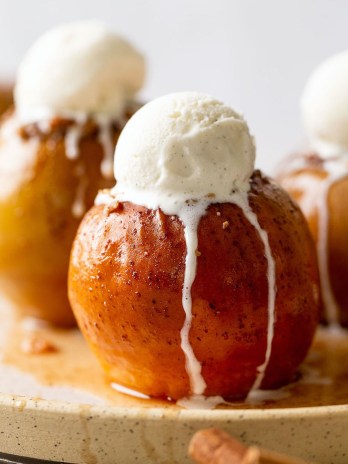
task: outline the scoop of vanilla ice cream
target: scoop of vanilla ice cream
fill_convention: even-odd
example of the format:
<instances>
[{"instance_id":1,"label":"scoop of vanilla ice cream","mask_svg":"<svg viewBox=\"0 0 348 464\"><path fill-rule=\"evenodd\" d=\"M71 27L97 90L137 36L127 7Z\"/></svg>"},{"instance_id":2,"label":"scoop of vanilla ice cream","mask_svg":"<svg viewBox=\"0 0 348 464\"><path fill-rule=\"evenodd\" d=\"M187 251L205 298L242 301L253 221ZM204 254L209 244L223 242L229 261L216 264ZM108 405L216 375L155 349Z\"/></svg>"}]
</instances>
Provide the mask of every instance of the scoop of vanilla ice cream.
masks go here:
<instances>
[{"instance_id":1,"label":"scoop of vanilla ice cream","mask_svg":"<svg viewBox=\"0 0 348 464\"><path fill-rule=\"evenodd\" d=\"M249 187L249 180L254 168L255 150L254 142L244 118L212 96L191 92L172 94L158 98L147 104L142 108L129 120L120 136L115 153L115 168L116 186L113 192L121 199L137 200L146 206L154 208L163 205L166 198L170 201L183 201L207 197L214 201L225 201L234 190L248 191Z\"/></svg>"},{"instance_id":2,"label":"scoop of vanilla ice cream","mask_svg":"<svg viewBox=\"0 0 348 464\"><path fill-rule=\"evenodd\" d=\"M304 126L313 148L317 150L323 156L335 156L348 150L348 51L346 51L335 55L324 62L315 70L309 78L304 90L301 102L301 107Z\"/></svg>"},{"instance_id":3,"label":"scoop of vanilla ice cream","mask_svg":"<svg viewBox=\"0 0 348 464\"><path fill-rule=\"evenodd\" d=\"M49 31L36 41L26 54L19 68L15 90L15 101L17 113L22 120L34 120L54 114L64 114L85 113L113 118L119 116L128 100L132 99L135 94L143 84L145 73L145 67L144 60L141 54L122 38L111 32L101 23L97 21L81 21L60 26Z\"/></svg>"}]
</instances>

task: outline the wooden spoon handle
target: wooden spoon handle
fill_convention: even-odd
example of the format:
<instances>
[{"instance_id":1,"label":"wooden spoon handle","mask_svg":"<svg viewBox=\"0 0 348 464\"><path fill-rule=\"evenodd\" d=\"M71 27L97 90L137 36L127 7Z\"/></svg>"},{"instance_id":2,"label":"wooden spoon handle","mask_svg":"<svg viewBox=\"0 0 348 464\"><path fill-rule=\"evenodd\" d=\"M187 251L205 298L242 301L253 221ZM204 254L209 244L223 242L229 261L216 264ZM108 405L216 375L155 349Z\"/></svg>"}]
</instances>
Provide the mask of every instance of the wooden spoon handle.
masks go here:
<instances>
[{"instance_id":1,"label":"wooden spoon handle","mask_svg":"<svg viewBox=\"0 0 348 464\"><path fill-rule=\"evenodd\" d=\"M196 433L191 440L189 447L189 456L198 464L310 464L300 459L290 457L260 448L256 446L247 447L222 430L211 428L213 429L202 430Z\"/></svg>"}]
</instances>

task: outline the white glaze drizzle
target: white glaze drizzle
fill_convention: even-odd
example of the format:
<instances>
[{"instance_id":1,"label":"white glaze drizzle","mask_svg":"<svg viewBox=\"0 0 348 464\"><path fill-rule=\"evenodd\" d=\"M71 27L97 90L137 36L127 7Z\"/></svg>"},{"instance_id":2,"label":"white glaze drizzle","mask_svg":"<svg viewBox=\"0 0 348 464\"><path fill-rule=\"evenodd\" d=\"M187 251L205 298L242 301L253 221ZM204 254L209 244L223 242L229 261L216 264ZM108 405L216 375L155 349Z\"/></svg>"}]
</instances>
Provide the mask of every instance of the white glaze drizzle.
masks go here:
<instances>
[{"instance_id":1,"label":"white glaze drizzle","mask_svg":"<svg viewBox=\"0 0 348 464\"><path fill-rule=\"evenodd\" d=\"M320 195L318 197L318 203L317 207L318 215L318 232L317 247L318 263L322 290L322 294L324 305L326 318L329 325L334 328L340 326L339 311L338 304L333 292L329 268L329 225L330 221L329 212L329 196L331 188L334 184L348 175L347 166L343 172L339 162L332 162L328 161L325 165L328 176L322 183Z\"/></svg>"},{"instance_id":2,"label":"white glaze drizzle","mask_svg":"<svg viewBox=\"0 0 348 464\"><path fill-rule=\"evenodd\" d=\"M108 118L96 116L92 118L98 127L98 140L102 147L103 151L103 158L100 167L101 173L105 179L113 179L113 156L114 152L113 133L113 122ZM79 115L75 120L75 124L69 127L68 128L65 137L65 149L67 158L71 160L77 160L80 154L80 150L79 146L81 138L83 134L83 127L87 120L87 115ZM84 199L87 186L87 181L84 175L84 169L81 173L82 165L77 166L79 180L74 201L71 210L74 217L81 218L86 211L86 207ZM124 124L123 118L121 123Z\"/></svg>"},{"instance_id":3,"label":"white glaze drizzle","mask_svg":"<svg viewBox=\"0 0 348 464\"><path fill-rule=\"evenodd\" d=\"M203 409L208 410L213 409L217 406L221 404L229 404L220 396L212 396L208 397L203 395L192 395L192 396L179 399L176 403L177 405L182 407L186 409L198 409L202 410Z\"/></svg>"},{"instance_id":4,"label":"white glaze drizzle","mask_svg":"<svg viewBox=\"0 0 348 464\"><path fill-rule=\"evenodd\" d=\"M224 402L223 398L219 397L211 397L211 401L202 402L202 397L206 387L206 383L201 372L201 364L196 358L189 340L189 334L192 323L192 305L191 288L196 276L197 261L196 252L198 245L197 229L201 218L204 215L209 203L203 201L196 203L192 210L185 208L178 214L184 225L185 229L185 238L187 250L187 254L185 264L185 274L182 295L182 301L186 317L184 325L181 331L181 346L184 352L186 359L186 371L190 380L190 384L193 395L188 398L184 398L179 400L178 404L185 407L196 407L200 404L205 409L214 407ZM258 366L255 380L250 392L254 392L260 388L270 360L274 335L276 290L276 275L275 262L271 250L267 233L260 225L257 216L250 207L247 193L238 193L231 196L227 201L240 207L248 221L257 231L264 246L265 255L267 262L268 300L268 306L267 341L264 362Z\"/></svg>"},{"instance_id":5,"label":"white glaze drizzle","mask_svg":"<svg viewBox=\"0 0 348 464\"><path fill-rule=\"evenodd\" d=\"M348 158L346 153L343 153L340 147L332 145L333 146L314 145L314 148L322 158L323 170L327 173L327 177L322 181L319 194L316 200L318 219L317 253L322 295L324 305L325 317L329 325L333 329L340 329L340 325L339 314L340 310L332 288L329 267L329 224L330 220L329 213L329 196L331 188L335 183L348 176ZM296 163L290 162L287 171L282 170L282 175L289 174L294 174L303 170L310 166L306 157L296 157ZM305 203L305 208L301 207L305 213L307 209ZM309 210L312 202L308 199L309 206Z\"/></svg>"},{"instance_id":6,"label":"white glaze drizzle","mask_svg":"<svg viewBox=\"0 0 348 464\"><path fill-rule=\"evenodd\" d=\"M151 397L143 393L129 388L121 385L117 383L113 382L112 381L111 386L112 388L118 392L134 397L142 399L146 399L147 401Z\"/></svg>"},{"instance_id":7,"label":"white glaze drizzle","mask_svg":"<svg viewBox=\"0 0 348 464\"><path fill-rule=\"evenodd\" d=\"M92 118L98 127L98 140L103 149L103 158L100 169L104 178L111 179L113 178L113 157L114 153L113 132L113 123L110 119L99 116L96 116ZM69 160L76 160L79 156L80 151L79 146L80 141L83 134L83 127L86 122L87 118L85 115L84 117L80 117L75 120L75 124L69 127L66 132L65 141L66 155ZM124 122L122 118L122 126Z\"/></svg>"},{"instance_id":8,"label":"white glaze drizzle","mask_svg":"<svg viewBox=\"0 0 348 464\"><path fill-rule=\"evenodd\" d=\"M85 175L85 169L82 163L78 165L75 172L78 178L78 183L77 188L75 193L75 197L73 202L71 211L74 217L78 218L82 217L86 210L85 196L87 187L88 185L88 181Z\"/></svg>"},{"instance_id":9,"label":"white glaze drizzle","mask_svg":"<svg viewBox=\"0 0 348 464\"><path fill-rule=\"evenodd\" d=\"M78 124L68 127L65 137L65 147L66 157L71 160L76 160L79 156L79 145L83 130L82 125Z\"/></svg>"},{"instance_id":10,"label":"white glaze drizzle","mask_svg":"<svg viewBox=\"0 0 348 464\"><path fill-rule=\"evenodd\" d=\"M252 405L257 405L264 404L265 401L275 401L287 398L291 396L290 390L289 392L288 387L289 386L285 386L276 390L268 390L252 389L249 393L245 401L245 403Z\"/></svg>"},{"instance_id":11,"label":"white glaze drizzle","mask_svg":"<svg viewBox=\"0 0 348 464\"><path fill-rule=\"evenodd\" d=\"M103 176L108 179L114 179L113 168L114 143L113 138L113 126L114 120L100 114L89 116L82 112L62 112L59 114L48 112L46 118L38 120L32 119L36 121L41 132L48 134L51 129L51 125L50 121L55 118L59 118L73 120L75 123L68 127L64 138L66 155L68 159L73 160L78 159L80 152L79 144L83 133L83 126L87 123L88 117L94 121L98 128L98 140L103 149L103 158L100 169ZM117 119L118 125L123 128L128 119L121 113ZM25 123L30 123L33 121L29 120Z\"/></svg>"},{"instance_id":12,"label":"white glaze drizzle","mask_svg":"<svg viewBox=\"0 0 348 464\"><path fill-rule=\"evenodd\" d=\"M276 317L275 307L276 299L276 271L275 260L274 260L269 242L268 234L261 226L256 215L251 208L249 202L247 194L244 198L244 204L240 205L241 208L245 216L258 233L264 247L264 252L267 262L268 301L268 312L267 335L267 341L264 362L257 367L257 374L253 385L250 391L252 392L259 389L265 376L266 370L270 360L274 335L274 328Z\"/></svg>"},{"instance_id":13,"label":"white glaze drizzle","mask_svg":"<svg viewBox=\"0 0 348 464\"><path fill-rule=\"evenodd\" d=\"M51 120L49 119L44 119L37 122L37 124L39 129L42 133L47 134L51 131Z\"/></svg>"},{"instance_id":14,"label":"white glaze drizzle","mask_svg":"<svg viewBox=\"0 0 348 464\"><path fill-rule=\"evenodd\" d=\"M191 289L196 276L197 262L196 250L198 249L198 236L197 231L201 217L205 214L208 203L201 201L195 204L186 206L180 211L179 216L184 225L184 234L187 252L185 262L185 266L184 281L182 293L182 303L185 314L185 321L180 333L181 339L181 347L185 355L185 364L190 383L191 392L195 395L202 395L207 386L201 372L202 368L201 364L197 359L195 355L191 344L189 340L189 334L192 323L192 298Z\"/></svg>"},{"instance_id":15,"label":"white glaze drizzle","mask_svg":"<svg viewBox=\"0 0 348 464\"><path fill-rule=\"evenodd\" d=\"M101 172L104 177L108 179L114 179L114 171L113 167L114 165L114 147L112 126L112 122L108 119L99 118L96 119L99 128L99 132L98 139L103 148L103 159L101 163ZM122 122L122 127L124 124Z\"/></svg>"},{"instance_id":16,"label":"white glaze drizzle","mask_svg":"<svg viewBox=\"0 0 348 464\"><path fill-rule=\"evenodd\" d=\"M65 147L66 157L71 160L76 160L79 156L79 145L83 132L83 127L87 120L87 115L83 114L77 114L74 118L74 124L68 127L67 130L64 141L65 143ZM41 125L43 124L45 125L45 121L40 121L39 125L41 129L45 126Z\"/></svg>"}]
</instances>

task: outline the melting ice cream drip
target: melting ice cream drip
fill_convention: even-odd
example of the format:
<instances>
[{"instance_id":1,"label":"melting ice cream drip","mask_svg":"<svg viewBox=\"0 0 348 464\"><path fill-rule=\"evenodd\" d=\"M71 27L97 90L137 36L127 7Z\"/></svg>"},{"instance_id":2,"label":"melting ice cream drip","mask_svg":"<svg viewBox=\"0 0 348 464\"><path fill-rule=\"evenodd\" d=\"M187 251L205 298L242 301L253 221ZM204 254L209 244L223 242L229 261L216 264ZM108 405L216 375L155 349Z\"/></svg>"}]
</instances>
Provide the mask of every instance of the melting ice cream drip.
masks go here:
<instances>
[{"instance_id":1,"label":"melting ice cream drip","mask_svg":"<svg viewBox=\"0 0 348 464\"><path fill-rule=\"evenodd\" d=\"M99 127L99 135L98 139L103 148L104 156L101 165L101 172L104 177L111 180L114 176L114 149L112 123L109 119L102 119L98 118L97 122ZM122 126L125 124L123 122Z\"/></svg>"},{"instance_id":2,"label":"melting ice cream drip","mask_svg":"<svg viewBox=\"0 0 348 464\"><path fill-rule=\"evenodd\" d=\"M274 335L275 313L276 289L276 271L275 262L272 253L267 232L261 227L257 216L253 211L250 206L247 193L239 197L240 201L234 201L242 210L249 223L253 226L258 233L261 240L264 246L264 250L267 263L268 298L268 313L267 336L267 342L264 362L259 366L257 368L257 375L249 394L260 388L266 372L267 367L271 358L272 346Z\"/></svg>"},{"instance_id":3,"label":"melting ice cream drip","mask_svg":"<svg viewBox=\"0 0 348 464\"><path fill-rule=\"evenodd\" d=\"M72 208L72 213L74 217L78 218L82 217L86 210L85 196L87 187L88 187L88 183L87 179L85 175L85 170L83 164L78 164L76 171L76 175L78 179L78 183Z\"/></svg>"},{"instance_id":4,"label":"melting ice cream drip","mask_svg":"<svg viewBox=\"0 0 348 464\"><path fill-rule=\"evenodd\" d=\"M81 138L83 134L83 127L86 122L87 116L83 115L75 119L75 123L69 127L65 136L65 147L66 157L70 160L77 160L80 154L80 150L79 146ZM74 201L71 208L72 215L77 218L82 217L86 210L86 206L84 200L87 183L85 177L85 170L82 164L78 164L76 168L76 174L78 181Z\"/></svg>"},{"instance_id":5,"label":"melting ice cream drip","mask_svg":"<svg viewBox=\"0 0 348 464\"><path fill-rule=\"evenodd\" d=\"M339 309L338 304L332 289L329 268L329 224L330 220L329 215L329 196L331 188L335 183L348 176L348 162L344 163L344 159L348 156L346 154L333 156L331 152L327 152L328 157L323 157L323 169L327 174L327 178L322 182L321 191L317 199L318 228L317 251L318 263L324 308L326 319L332 329L341 328L339 317ZM300 162L289 166L289 173L294 174L310 166L307 159L302 157ZM325 155L322 151L318 151L319 154ZM335 152L339 150L336 146ZM305 210L302 204L302 210Z\"/></svg>"},{"instance_id":6,"label":"melting ice cream drip","mask_svg":"<svg viewBox=\"0 0 348 464\"><path fill-rule=\"evenodd\" d=\"M329 245L329 194L332 186L340 180L348 176L347 170L342 173L342 171L334 172L327 169L328 177L324 180L321 193L318 199L318 233L317 250L319 270L322 290L322 294L324 305L326 319L331 327L340 327L339 314L339 310L337 301L333 293L329 269L329 255L328 251Z\"/></svg>"},{"instance_id":7,"label":"melting ice cream drip","mask_svg":"<svg viewBox=\"0 0 348 464\"><path fill-rule=\"evenodd\" d=\"M194 395L199 395L203 394L207 386L201 372L202 367L200 362L196 358L189 340L189 334L192 323L192 300L191 289L196 276L197 264L197 260L196 251L198 247L198 226L201 218L205 213L208 203L204 202L199 202L196 204L187 206L178 214L184 225L184 233L187 252L185 262L185 268L184 281L182 293L182 303L185 313L185 321L180 333L181 337L181 347L185 355L186 361L186 371L189 376L191 391Z\"/></svg>"},{"instance_id":8,"label":"melting ice cream drip","mask_svg":"<svg viewBox=\"0 0 348 464\"><path fill-rule=\"evenodd\" d=\"M104 177L108 179L113 178L113 157L114 153L113 130L113 122L108 118L96 117L93 118L95 123L98 127L98 139L103 149L103 159L101 165L101 172ZM86 122L86 116L84 116L75 120L75 124L68 128L65 138L65 143L66 155L68 159L73 160L78 159L80 153L79 146L83 132L83 127ZM124 125L124 121L122 121L122 126Z\"/></svg>"},{"instance_id":9,"label":"melting ice cream drip","mask_svg":"<svg viewBox=\"0 0 348 464\"><path fill-rule=\"evenodd\" d=\"M196 276L197 264L197 259L196 252L198 245L198 228L201 217L204 215L209 204L208 202L198 202L198 203L184 208L179 215L185 227L185 238L187 253L185 263L185 272L183 289L182 294L182 302L185 313L185 322L181 332L181 347L185 355L186 361L186 371L189 377L190 381L191 390L193 394L190 398L184 398L178 401L178 404L187 408L197 407L204 408L211 408L225 401L220 397L205 398L204 394L206 387L206 383L201 372L202 368L201 363L197 360L189 340L189 334L192 323L192 300L191 289ZM268 311L267 342L264 362L257 369L257 375L251 391L259 390L270 360L274 335L276 287L276 277L275 262L271 250L267 233L260 225L257 216L252 210L249 204L248 195L239 193L232 196L228 202L235 204L241 208L246 218L258 233L263 244L267 261L268 299Z\"/></svg>"},{"instance_id":10,"label":"melting ice cream drip","mask_svg":"<svg viewBox=\"0 0 348 464\"><path fill-rule=\"evenodd\" d=\"M102 174L105 179L113 179L113 156L114 152L113 131L113 123L107 118L95 117L94 121L98 127L98 138L103 150L103 157L100 168ZM80 152L79 144L83 135L83 127L86 122L87 117L84 115L81 117L75 119L75 124L68 128L65 138L65 147L67 159L76 160L79 158ZM85 172L81 170L81 165L79 165L77 169L77 174L79 178L79 181L74 202L72 206L72 214L77 218L82 217L86 210L86 206L84 200L85 191L87 187L87 183L85 177ZM125 124L123 120L121 124Z\"/></svg>"},{"instance_id":11,"label":"melting ice cream drip","mask_svg":"<svg viewBox=\"0 0 348 464\"><path fill-rule=\"evenodd\" d=\"M79 156L79 145L82 135L82 124L76 121L76 124L68 128L67 132L65 136L65 145L66 157L71 160L76 160Z\"/></svg>"},{"instance_id":12,"label":"melting ice cream drip","mask_svg":"<svg viewBox=\"0 0 348 464\"><path fill-rule=\"evenodd\" d=\"M207 385L202 374L202 366L196 357L189 339L189 335L192 324L192 295L191 291L197 272L197 257L196 253L198 246L198 227L201 219L204 215L209 205L208 201L199 201L199 202L184 206L180 211L178 215L184 225L184 234L186 246L186 251L184 281L182 292L182 303L185 313L185 321L180 333L181 337L181 347L185 356L185 367L190 382L191 396L187 398L183 398L177 401L177 404L188 409L211 409L219 404L224 403L224 399L219 396L209 397L203 396Z\"/></svg>"}]
</instances>

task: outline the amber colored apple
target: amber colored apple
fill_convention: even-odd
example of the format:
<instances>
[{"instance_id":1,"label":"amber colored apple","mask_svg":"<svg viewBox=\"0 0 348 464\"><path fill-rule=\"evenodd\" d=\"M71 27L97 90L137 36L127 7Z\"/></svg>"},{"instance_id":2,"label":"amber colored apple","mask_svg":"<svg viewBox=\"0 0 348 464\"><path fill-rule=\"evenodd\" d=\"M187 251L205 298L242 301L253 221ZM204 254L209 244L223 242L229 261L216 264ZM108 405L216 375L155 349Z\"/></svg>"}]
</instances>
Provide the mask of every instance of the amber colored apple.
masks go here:
<instances>
[{"instance_id":1,"label":"amber colored apple","mask_svg":"<svg viewBox=\"0 0 348 464\"><path fill-rule=\"evenodd\" d=\"M183 225L177 216L168 216L159 210L151 210L126 202L113 206L96 206L91 209L82 222L73 246L69 275L69 298L80 328L105 369L110 380L155 397L181 398L191 393L183 353L180 345L180 331L184 323L182 296L186 249ZM264 361L267 337L268 299L267 262L259 235L236 205L224 203L210 206L207 213L201 220L198 231L199 249L197 274L192 288L193 310L193 321L189 337L195 354L202 365L202 373L207 384L206 395L222 395L227 398L240 398L245 396L255 380L256 368ZM292 380L297 369L309 349L318 319L319 291L316 257L312 240L302 213L285 192L258 172L253 175L249 197L251 206L268 235L276 265L276 324L271 357L262 386L266 388L275 388Z\"/></svg>"},{"instance_id":2,"label":"amber colored apple","mask_svg":"<svg viewBox=\"0 0 348 464\"><path fill-rule=\"evenodd\" d=\"M340 312L339 316L340 322L343 326L348 327L348 289L347 285L348 265L348 212L347 208L348 190L348 175L336 181L332 185L329 191L326 205L327 209L328 227L328 246L327 246L330 282L332 290ZM317 157L313 156L312 160L308 160L308 167L292 172L286 172L286 165L280 179L280 181L283 187L300 206L308 222L310 230L316 243L318 240L318 208L321 208L320 214L324 213L325 204L320 199L323 184L326 180L328 175L319 162Z\"/></svg>"}]
</instances>

